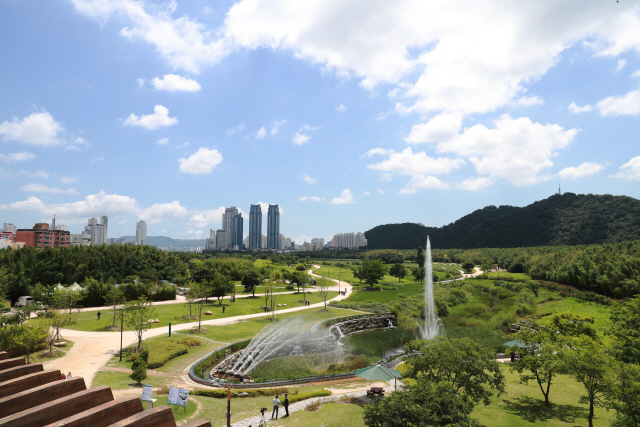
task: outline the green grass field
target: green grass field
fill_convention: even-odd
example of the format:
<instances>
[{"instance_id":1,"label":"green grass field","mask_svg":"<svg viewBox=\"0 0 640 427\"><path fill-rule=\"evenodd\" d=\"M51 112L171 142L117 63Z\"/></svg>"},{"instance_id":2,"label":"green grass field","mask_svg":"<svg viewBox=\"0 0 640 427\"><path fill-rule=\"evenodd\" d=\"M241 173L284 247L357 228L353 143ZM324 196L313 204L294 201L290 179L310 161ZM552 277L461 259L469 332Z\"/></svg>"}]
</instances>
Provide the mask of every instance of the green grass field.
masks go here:
<instances>
[{"instance_id":1,"label":"green grass field","mask_svg":"<svg viewBox=\"0 0 640 427\"><path fill-rule=\"evenodd\" d=\"M238 298L235 303L230 303L227 296L220 306L215 298L204 303L204 311L212 311L213 315L203 315L202 320L216 319L264 312L263 308L265 301L263 297L256 297ZM159 305L155 306L155 314L151 317L158 319L160 323L151 324L151 328L166 327L170 323L174 325L193 322L195 320L184 318L190 314L187 302L175 304ZM112 313L104 309L101 319L97 320L97 311L79 312L76 317L77 323L69 325L68 329L87 331L106 331L105 327L111 326ZM304 306L303 294L282 294L277 297L277 304L284 303L287 307L276 308L277 311L289 308ZM323 298L316 292L305 296L313 303L323 302ZM329 292L327 301L337 296L337 292ZM41 319L33 319L29 322L41 322ZM192 307L192 315L195 311L195 307ZM221 313L224 305L225 313ZM124 330L129 330L126 325Z\"/></svg>"},{"instance_id":2,"label":"green grass field","mask_svg":"<svg viewBox=\"0 0 640 427\"><path fill-rule=\"evenodd\" d=\"M363 289L355 291L347 297L347 301L354 302L365 302L365 301L386 303L397 299L399 295L404 294L408 296L424 292L424 284L417 282L410 282L406 281L399 284L398 289L392 290L365 290Z\"/></svg>"}]
</instances>

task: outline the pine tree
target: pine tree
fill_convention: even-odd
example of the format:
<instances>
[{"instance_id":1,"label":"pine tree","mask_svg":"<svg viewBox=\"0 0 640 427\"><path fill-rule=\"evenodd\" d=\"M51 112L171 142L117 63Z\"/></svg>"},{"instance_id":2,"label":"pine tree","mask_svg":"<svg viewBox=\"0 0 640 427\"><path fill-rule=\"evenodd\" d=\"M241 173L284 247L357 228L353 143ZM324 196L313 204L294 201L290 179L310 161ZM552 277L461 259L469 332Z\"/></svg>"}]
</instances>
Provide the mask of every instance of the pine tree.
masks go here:
<instances>
[{"instance_id":1,"label":"pine tree","mask_svg":"<svg viewBox=\"0 0 640 427\"><path fill-rule=\"evenodd\" d=\"M133 363L132 368L132 374L130 374L130 378L135 381L139 384L147 377L147 370L149 353L147 349L143 349L136 359Z\"/></svg>"}]
</instances>

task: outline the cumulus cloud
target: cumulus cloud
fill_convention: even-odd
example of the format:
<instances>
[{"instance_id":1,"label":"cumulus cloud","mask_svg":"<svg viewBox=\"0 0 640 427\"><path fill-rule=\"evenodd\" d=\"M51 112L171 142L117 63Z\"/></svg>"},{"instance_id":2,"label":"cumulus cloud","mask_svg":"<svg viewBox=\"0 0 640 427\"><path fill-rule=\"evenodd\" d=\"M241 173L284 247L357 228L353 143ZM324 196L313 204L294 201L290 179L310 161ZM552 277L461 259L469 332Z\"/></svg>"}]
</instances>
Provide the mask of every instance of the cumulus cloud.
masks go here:
<instances>
[{"instance_id":1,"label":"cumulus cloud","mask_svg":"<svg viewBox=\"0 0 640 427\"><path fill-rule=\"evenodd\" d=\"M640 114L640 90L629 91L626 95L620 96L613 96L605 98L598 102L597 106L602 116L607 116L632 115L636 115Z\"/></svg>"},{"instance_id":2,"label":"cumulus cloud","mask_svg":"<svg viewBox=\"0 0 640 427\"><path fill-rule=\"evenodd\" d=\"M217 149L208 149L202 146L200 149L189 157L179 159L180 165L179 170L184 173L195 174L208 174L212 173L213 168L223 161L223 156Z\"/></svg>"},{"instance_id":3,"label":"cumulus cloud","mask_svg":"<svg viewBox=\"0 0 640 427\"><path fill-rule=\"evenodd\" d=\"M593 110L593 108L591 105L587 104L583 106L579 106L574 102L572 102L568 107L569 111L570 111L575 114L577 114L585 112L589 112Z\"/></svg>"},{"instance_id":4,"label":"cumulus cloud","mask_svg":"<svg viewBox=\"0 0 640 427\"><path fill-rule=\"evenodd\" d=\"M58 134L65 130L59 122L55 121L51 114L45 111L30 114L21 120L14 117L12 121L5 121L0 124L0 137L6 140L41 146L52 146L60 143L61 141Z\"/></svg>"},{"instance_id":5,"label":"cumulus cloud","mask_svg":"<svg viewBox=\"0 0 640 427\"><path fill-rule=\"evenodd\" d=\"M627 63L626 59L618 59L617 64L615 71L617 73L623 69L626 65Z\"/></svg>"},{"instance_id":6,"label":"cumulus cloud","mask_svg":"<svg viewBox=\"0 0 640 427\"><path fill-rule=\"evenodd\" d=\"M600 164L596 163L589 162L585 162L577 167L567 167L561 170L558 174L560 178L569 180L573 180L587 176L593 175L603 170L604 166Z\"/></svg>"},{"instance_id":7,"label":"cumulus cloud","mask_svg":"<svg viewBox=\"0 0 640 427\"><path fill-rule=\"evenodd\" d=\"M355 199L354 201L351 191L348 189L344 189L346 190L343 190L340 197L336 197L331 200L332 205L333 204L346 204L355 203Z\"/></svg>"},{"instance_id":8,"label":"cumulus cloud","mask_svg":"<svg viewBox=\"0 0 640 427\"><path fill-rule=\"evenodd\" d=\"M57 194L79 194L74 188L65 189L67 190L56 187L52 187L42 184L32 183L21 186L21 191L32 192L48 193Z\"/></svg>"},{"instance_id":9,"label":"cumulus cloud","mask_svg":"<svg viewBox=\"0 0 640 427\"><path fill-rule=\"evenodd\" d=\"M221 206L220 208L214 209L199 211L195 213L190 217L189 221L194 227L199 228L203 228L207 227L214 228L214 226L217 226L221 225L221 218L225 211L225 207Z\"/></svg>"},{"instance_id":10,"label":"cumulus cloud","mask_svg":"<svg viewBox=\"0 0 640 427\"><path fill-rule=\"evenodd\" d=\"M336 111L342 113L346 112L347 107L345 105L341 104L335 108Z\"/></svg>"},{"instance_id":11,"label":"cumulus cloud","mask_svg":"<svg viewBox=\"0 0 640 427\"><path fill-rule=\"evenodd\" d=\"M485 189L493 185L495 181L491 178L485 177L471 177L466 179L461 182L456 184L456 188L468 191L480 191Z\"/></svg>"},{"instance_id":12,"label":"cumulus cloud","mask_svg":"<svg viewBox=\"0 0 640 427\"><path fill-rule=\"evenodd\" d=\"M309 184L317 184L318 182L318 180L314 178L307 174L304 174L303 176L303 180Z\"/></svg>"},{"instance_id":13,"label":"cumulus cloud","mask_svg":"<svg viewBox=\"0 0 640 427\"><path fill-rule=\"evenodd\" d=\"M172 219L178 217L184 217L187 213L187 209L181 205L177 200L170 203L155 204L150 207L145 209L140 213L138 218L145 221L150 224L154 224L168 219Z\"/></svg>"},{"instance_id":14,"label":"cumulus cloud","mask_svg":"<svg viewBox=\"0 0 640 427\"><path fill-rule=\"evenodd\" d=\"M451 185L447 183L442 181L436 177L432 176L422 176L418 175L411 178L407 186L400 190L399 194L412 194L416 193L420 189L437 189L446 190L451 188Z\"/></svg>"},{"instance_id":15,"label":"cumulus cloud","mask_svg":"<svg viewBox=\"0 0 640 427\"><path fill-rule=\"evenodd\" d=\"M387 172L391 172L402 175L424 175L431 174L436 175L449 173L453 170L458 169L466 163L461 159L453 159L445 157L433 158L429 156L424 152L414 153L410 147L398 153L394 152L390 154L388 159L382 162L368 165L368 168L375 170Z\"/></svg>"},{"instance_id":16,"label":"cumulus cloud","mask_svg":"<svg viewBox=\"0 0 640 427\"><path fill-rule=\"evenodd\" d=\"M297 132L293 135L292 139L292 142L297 145L302 145L309 141L310 137L310 136Z\"/></svg>"},{"instance_id":17,"label":"cumulus cloud","mask_svg":"<svg viewBox=\"0 0 640 427\"><path fill-rule=\"evenodd\" d=\"M286 124L287 121L285 120L281 120L283 121L278 121L274 123L273 127L272 127L270 132L271 136L274 136L278 134L279 132L279 128L285 124Z\"/></svg>"},{"instance_id":18,"label":"cumulus cloud","mask_svg":"<svg viewBox=\"0 0 640 427\"><path fill-rule=\"evenodd\" d=\"M162 127L166 127L174 125L178 123L178 119L174 117L169 117L169 110L165 107L161 105L156 105L154 108L154 113L146 115L138 116L132 113L125 121L124 124L126 125L143 127L149 130L154 130Z\"/></svg>"},{"instance_id":19,"label":"cumulus cloud","mask_svg":"<svg viewBox=\"0 0 640 427\"><path fill-rule=\"evenodd\" d=\"M432 118L429 122L422 124L418 124L413 126L410 134L405 139L409 144L439 142L453 138L459 131L461 127L463 115L459 113L443 113Z\"/></svg>"},{"instance_id":20,"label":"cumulus cloud","mask_svg":"<svg viewBox=\"0 0 640 427\"><path fill-rule=\"evenodd\" d=\"M169 138L162 138L157 141L158 146L159 145L167 145L169 141Z\"/></svg>"},{"instance_id":21,"label":"cumulus cloud","mask_svg":"<svg viewBox=\"0 0 640 427\"><path fill-rule=\"evenodd\" d=\"M266 128L263 126L257 131L256 135L256 139L263 139L267 134Z\"/></svg>"},{"instance_id":22,"label":"cumulus cloud","mask_svg":"<svg viewBox=\"0 0 640 427\"><path fill-rule=\"evenodd\" d=\"M536 96L524 96L519 98L515 101L515 105L523 107L528 107L538 105L542 105L544 104L544 100Z\"/></svg>"},{"instance_id":23,"label":"cumulus cloud","mask_svg":"<svg viewBox=\"0 0 640 427\"><path fill-rule=\"evenodd\" d=\"M18 152L16 153L7 153L9 154L0 153L0 160L8 163L26 161L34 159L35 155L33 153L25 152Z\"/></svg>"},{"instance_id":24,"label":"cumulus cloud","mask_svg":"<svg viewBox=\"0 0 640 427\"><path fill-rule=\"evenodd\" d=\"M227 130L227 134L231 135L237 133L242 133L245 127L245 125L244 124L240 124L234 128Z\"/></svg>"},{"instance_id":25,"label":"cumulus cloud","mask_svg":"<svg viewBox=\"0 0 640 427\"><path fill-rule=\"evenodd\" d=\"M366 156L370 158L374 155L384 155L382 156L388 155L394 153L394 151L389 149L377 148L373 148L366 152L365 155Z\"/></svg>"},{"instance_id":26,"label":"cumulus cloud","mask_svg":"<svg viewBox=\"0 0 640 427\"><path fill-rule=\"evenodd\" d=\"M620 172L614 175L610 177L630 180L640 180L640 156L638 156L633 158L619 168Z\"/></svg>"},{"instance_id":27,"label":"cumulus cloud","mask_svg":"<svg viewBox=\"0 0 640 427\"><path fill-rule=\"evenodd\" d=\"M300 201L307 201L320 202L325 200L321 198L316 196L305 196L298 199ZM333 201L332 202L333 204Z\"/></svg>"},{"instance_id":28,"label":"cumulus cloud","mask_svg":"<svg viewBox=\"0 0 640 427\"><path fill-rule=\"evenodd\" d=\"M172 92L182 91L187 92L196 92L200 90L201 86L197 81L174 74L166 74L162 79L155 77L151 82L154 86L156 90L162 90Z\"/></svg>"}]
</instances>

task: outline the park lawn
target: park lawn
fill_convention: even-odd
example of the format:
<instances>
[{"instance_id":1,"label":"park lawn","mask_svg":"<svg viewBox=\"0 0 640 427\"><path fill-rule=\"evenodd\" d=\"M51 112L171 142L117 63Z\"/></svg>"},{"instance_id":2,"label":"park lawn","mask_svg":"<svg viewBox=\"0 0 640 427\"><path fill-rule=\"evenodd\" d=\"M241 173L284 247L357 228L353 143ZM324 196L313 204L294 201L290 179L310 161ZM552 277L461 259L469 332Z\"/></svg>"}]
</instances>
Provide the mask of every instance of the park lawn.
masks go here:
<instances>
[{"instance_id":1,"label":"park lawn","mask_svg":"<svg viewBox=\"0 0 640 427\"><path fill-rule=\"evenodd\" d=\"M251 291L246 291L244 287L240 284L236 284L236 294L248 295L252 295L254 293ZM265 287L263 286L258 286L257 288L256 286L255 294L261 294L265 292ZM284 286L279 286L275 288L277 288L279 293L280 292L291 292Z\"/></svg>"},{"instance_id":2,"label":"park lawn","mask_svg":"<svg viewBox=\"0 0 640 427\"><path fill-rule=\"evenodd\" d=\"M168 396L156 395L152 394L152 398L158 400L153 403L153 407L166 406L172 409L173 415L175 421L180 421L189 417L195 412L198 407L190 395L189 397L186 408L182 407L177 407L168 404ZM143 406L144 410L149 410L147 403L143 401Z\"/></svg>"},{"instance_id":3,"label":"park lawn","mask_svg":"<svg viewBox=\"0 0 640 427\"><path fill-rule=\"evenodd\" d=\"M131 374L113 371L106 371L99 370L96 374L90 387L97 387L105 385L114 390L127 389L139 389L142 394L142 385L137 384L128 376ZM177 378L169 377L151 376L147 376L147 378L141 382L144 384L150 384L155 387L170 386L176 382Z\"/></svg>"},{"instance_id":4,"label":"park lawn","mask_svg":"<svg viewBox=\"0 0 640 427\"><path fill-rule=\"evenodd\" d=\"M307 426L340 427L357 427L364 426L363 416L364 410L362 404L350 403L331 402L321 404L320 409L316 411L310 412L303 410L292 412L288 418L279 418L277 424L278 427ZM281 408L280 415L283 412Z\"/></svg>"},{"instance_id":5,"label":"park lawn","mask_svg":"<svg viewBox=\"0 0 640 427\"><path fill-rule=\"evenodd\" d=\"M30 363L44 363L50 360L56 359L61 357L65 355L73 346L74 342L69 340L63 339L62 341L67 343L67 347L54 347L54 351L56 349L58 350L58 354L53 356L43 355L44 352L48 353L49 349L48 345L45 349L33 352L30 356Z\"/></svg>"},{"instance_id":6,"label":"park lawn","mask_svg":"<svg viewBox=\"0 0 640 427\"><path fill-rule=\"evenodd\" d=\"M538 304L538 314L542 314L546 313L555 314L563 312L570 312L573 314L583 316L593 316L595 321L594 326L599 335L604 337L606 342L607 336L604 334L611 325L610 316L611 306L604 305L586 301L571 297L560 297L561 299ZM547 315L537 321L542 325L547 325L552 319L552 315ZM554 296L560 296L556 292L545 291Z\"/></svg>"},{"instance_id":7,"label":"park lawn","mask_svg":"<svg viewBox=\"0 0 640 427\"><path fill-rule=\"evenodd\" d=\"M522 279L531 280L531 277L524 273L513 273L502 271L500 273L496 272L492 272L484 273L491 277L495 277L498 279L499 277L506 277L518 279Z\"/></svg>"},{"instance_id":8,"label":"park lawn","mask_svg":"<svg viewBox=\"0 0 640 427\"><path fill-rule=\"evenodd\" d=\"M498 397L493 396L491 404L485 407L481 404L477 405L471 415L483 425L499 427L528 426L570 427L587 425L588 405L579 403L580 395L584 394L584 387L567 375L559 375L555 377L550 390L550 400L552 404L550 408L544 407L544 398L536 382L531 382L527 385L519 384L519 374L510 372L506 363L501 369L507 380L506 393ZM615 412L599 408L595 408L594 426L609 426L609 422L614 416Z\"/></svg>"},{"instance_id":9,"label":"park lawn","mask_svg":"<svg viewBox=\"0 0 640 427\"><path fill-rule=\"evenodd\" d=\"M216 299L210 299L204 303L204 311L212 311L213 315L203 315L202 320L216 319L263 312L264 297L256 297L238 298L235 303L230 303L226 296L221 306ZM194 319L186 319L182 316L189 316L189 308L187 303L179 303L154 306L155 313L151 317L160 321L151 325L151 329L166 327L170 323L174 325L185 323L193 323ZM93 311L76 313L77 323L68 325L68 329L84 331L105 331L107 326L111 325L112 313L105 309L101 319L97 320L97 312ZM275 311L304 305L302 294L278 294L277 304L287 304L287 307L277 307ZM323 298L315 291L311 294L306 293L307 299L314 303L322 302ZM337 292L328 292L327 301L337 296ZM30 322L44 322L39 319L31 319ZM222 307L226 307L225 314L222 313ZM195 307L192 307L192 316L195 312ZM124 330L131 330L125 324Z\"/></svg>"},{"instance_id":10,"label":"park lawn","mask_svg":"<svg viewBox=\"0 0 640 427\"><path fill-rule=\"evenodd\" d=\"M399 289L391 290L358 290L353 292L347 297L346 301L353 302L377 302L386 303L398 299L400 294L405 294L408 296L424 292L424 284L420 282L413 282L405 281L397 285Z\"/></svg>"},{"instance_id":11,"label":"park lawn","mask_svg":"<svg viewBox=\"0 0 640 427\"><path fill-rule=\"evenodd\" d=\"M263 328L272 322L271 316L248 319L231 325L206 325L207 333L197 335L216 341L231 343L251 339ZM329 307L327 312L322 308L312 308L295 312L276 314L275 319L280 320L295 316L305 315L309 322L314 323L338 317L342 317L363 314L360 312L351 310Z\"/></svg>"}]
</instances>

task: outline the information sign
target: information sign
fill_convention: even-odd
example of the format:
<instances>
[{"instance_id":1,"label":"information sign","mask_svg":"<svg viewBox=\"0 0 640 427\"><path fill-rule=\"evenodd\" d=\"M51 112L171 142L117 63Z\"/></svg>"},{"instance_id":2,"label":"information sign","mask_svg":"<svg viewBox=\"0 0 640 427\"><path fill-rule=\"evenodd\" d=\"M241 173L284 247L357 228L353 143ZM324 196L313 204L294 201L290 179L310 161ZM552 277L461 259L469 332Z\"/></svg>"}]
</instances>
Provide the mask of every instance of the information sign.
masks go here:
<instances>
[{"instance_id":1,"label":"information sign","mask_svg":"<svg viewBox=\"0 0 640 427\"><path fill-rule=\"evenodd\" d=\"M143 385L142 397L141 400L144 401L151 401L151 397L153 385Z\"/></svg>"},{"instance_id":2,"label":"information sign","mask_svg":"<svg viewBox=\"0 0 640 427\"><path fill-rule=\"evenodd\" d=\"M189 390L187 389L183 389L172 387L169 389L168 404L170 404L178 406L182 406L186 407L188 402Z\"/></svg>"}]
</instances>

